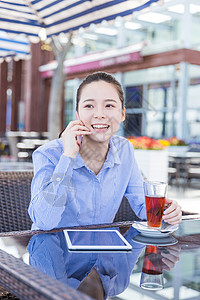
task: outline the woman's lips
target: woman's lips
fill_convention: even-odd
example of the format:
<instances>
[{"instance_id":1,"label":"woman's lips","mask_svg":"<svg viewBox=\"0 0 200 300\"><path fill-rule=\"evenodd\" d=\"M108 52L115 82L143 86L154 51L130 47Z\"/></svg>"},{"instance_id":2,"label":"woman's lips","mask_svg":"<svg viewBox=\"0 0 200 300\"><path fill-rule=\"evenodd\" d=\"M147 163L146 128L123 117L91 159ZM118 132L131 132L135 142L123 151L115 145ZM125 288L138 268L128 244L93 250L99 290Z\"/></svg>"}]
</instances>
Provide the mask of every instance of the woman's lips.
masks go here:
<instances>
[{"instance_id":1,"label":"woman's lips","mask_svg":"<svg viewBox=\"0 0 200 300\"><path fill-rule=\"evenodd\" d=\"M92 127L94 131L99 132L104 132L108 130L109 126L110 125L104 124L94 124L90 126Z\"/></svg>"}]
</instances>

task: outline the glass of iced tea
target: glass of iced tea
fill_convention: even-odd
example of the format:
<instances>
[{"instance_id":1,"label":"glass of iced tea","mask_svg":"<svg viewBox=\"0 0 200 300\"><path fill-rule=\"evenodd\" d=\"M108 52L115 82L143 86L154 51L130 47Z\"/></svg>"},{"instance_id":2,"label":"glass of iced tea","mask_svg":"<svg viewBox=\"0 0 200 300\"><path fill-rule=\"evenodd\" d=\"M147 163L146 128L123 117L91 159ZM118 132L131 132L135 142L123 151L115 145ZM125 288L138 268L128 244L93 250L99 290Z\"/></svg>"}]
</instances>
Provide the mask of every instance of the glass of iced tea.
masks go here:
<instances>
[{"instance_id":1,"label":"glass of iced tea","mask_svg":"<svg viewBox=\"0 0 200 300\"><path fill-rule=\"evenodd\" d=\"M167 189L167 183L165 182L151 181L145 181L144 184L144 190L146 202L147 222L147 223L149 227L157 228L161 228L163 212L164 210L166 193Z\"/></svg>"}]
</instances>

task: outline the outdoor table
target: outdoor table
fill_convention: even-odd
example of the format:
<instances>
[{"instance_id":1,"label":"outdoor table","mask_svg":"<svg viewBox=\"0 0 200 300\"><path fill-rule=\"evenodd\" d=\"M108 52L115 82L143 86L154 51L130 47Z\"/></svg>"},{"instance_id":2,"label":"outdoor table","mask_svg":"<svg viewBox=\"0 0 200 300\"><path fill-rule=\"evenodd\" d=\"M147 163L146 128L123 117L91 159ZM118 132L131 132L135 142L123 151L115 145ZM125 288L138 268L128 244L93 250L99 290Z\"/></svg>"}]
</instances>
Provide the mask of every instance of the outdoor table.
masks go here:
<instances>
[{"instance_id":1,"label":"outdoor table","mask_svg":"<svg viewBox=\"0 0 200 300\"><path fill-rule=\"evenodd\" d=\"M187 151L189 152L169 152L169 172L171 172L171 170L175 170L173 175L176 179L176 183L180 184L181 181L183 181L184 186L188 184L190 178L195 178L199 179L200 177L199 167L200 165L200 152L191 152Z\"/></svg>"},{"instance_id":2,"label":"outdoor table","mask_svg":"<svg viewBox=\"0 0 200 300\"><path fill-rule=\"evenodd\" d=\"M10 292L21 299L90 299L85 296L80 294L77 289L81 282L90 272L93 267L97 270L103 290L105 294L105 298L114 297L114 299L140 299L145 295L151 299L173 299L177 300L181 299L194 300L200 299L200 216L185 216L178 229L172 235L172 241L166 242L161 238L155 242L155 238L141 238L141 234L130 225L134 222L119 222L111 224L94 225L84 226L85 229L100 228L119 229L124 235L133 248L131 252L112 252L108 253L98 252L80 253L68 252L63 232L63 228L46 231L36 230L30 231L0 233L0 284ZM142 269L144 265L145 253L148 244L157 247L160 257L171 259L170 270L160 269L161 266L157 266L164 276L164 289L155 291L140 288L140 281ZM9 254L12 248L17 247L14 254L27 259L27 251L26 247L28 243L31 256L31 262L32 266L28 266L20 260ZM97 289L97 286L90 281L86 290ZM79 226L74 228L83 228Z\"/></svg>"},{"instance_id":3,"label":"outdoor table","mask_svg":"<svg viewBox=\"0 0 200 300\"><path fill-rule=\"evenodd\" d=\"M168 156L170 157L179 158L185 159L196 158L200 158L200 152L192 152L189 151L185 152L169 152Z\"/></svg>"},{"instance_id":4,"label":"outdoor table","mask_svg":"<svg viewBox=\"0 0 200 300\"><path fill-rule=\"evenodd\" d=\"M33 163L31 162L0 162L0 171L33 171Z\"/></svg>"}]
</instances>

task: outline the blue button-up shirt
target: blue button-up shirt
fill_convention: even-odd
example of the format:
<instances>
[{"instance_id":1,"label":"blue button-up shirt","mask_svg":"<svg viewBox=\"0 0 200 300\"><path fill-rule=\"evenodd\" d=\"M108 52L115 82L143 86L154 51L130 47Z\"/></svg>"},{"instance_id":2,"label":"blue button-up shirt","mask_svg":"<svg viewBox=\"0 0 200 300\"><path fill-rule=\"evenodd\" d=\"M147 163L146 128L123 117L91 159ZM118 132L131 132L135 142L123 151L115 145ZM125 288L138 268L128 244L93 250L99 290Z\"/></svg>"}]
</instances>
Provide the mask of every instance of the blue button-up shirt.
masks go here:
<instances>
[{"instance_id":1,"label":"blue button-up shirt","mask_svg":"<svg viewBox=\"0 0 200 300\"><path fill-rule=\"evenodd\" d=\"M119 207L123 196L127 198L134 212L142 219L146 218L145 200L143 188L143 180L135 159L133 147L127 139L117 136L110 138L109 149L106 159L100 171L97 175L90 170L85 163L78 152L76 158L67 157L63 155L64 149L61 139L54 140L38 148L33 154L34 172L34 176L31 189L32 197L29 209L29 213L33 223L33 229L38 228L45 230L49 230L53 228L79 225L108 223L112 222Z\"/></svg>"}]
</instances>

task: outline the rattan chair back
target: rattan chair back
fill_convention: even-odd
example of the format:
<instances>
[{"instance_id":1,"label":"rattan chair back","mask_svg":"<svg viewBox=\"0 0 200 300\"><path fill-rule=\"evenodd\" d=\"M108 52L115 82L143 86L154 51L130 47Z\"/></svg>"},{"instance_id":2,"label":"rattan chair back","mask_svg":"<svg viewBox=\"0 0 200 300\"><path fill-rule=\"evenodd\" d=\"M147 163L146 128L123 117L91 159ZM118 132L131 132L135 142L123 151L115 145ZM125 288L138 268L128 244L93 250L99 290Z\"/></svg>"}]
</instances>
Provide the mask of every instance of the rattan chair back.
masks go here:
<instances>
[{"instance_id":1,"label":"rattan chair back","mask_svg":"<svg viewBox=\"0 0 200 300\"><path fill-rule=\"evenodd\" d=\"M126 197L123 197L121 204L116 214L113 222L131 221L140 220L142 220L141 219L137 217L137 216L132 209Z\"/></svg>"},{"instance_id":2,"label":"rattan chair back","mask_svg":"<svg viewBox=\"0 0 200 300\"><path fill-rule=\"evenodd\" d=\"M0 232L20 231L25 230L30 230L32 222L28 214L28 207L30 202L31 196L31 183L33 176L33 171L0 171Z\"/></svg>"}]
</instances>

